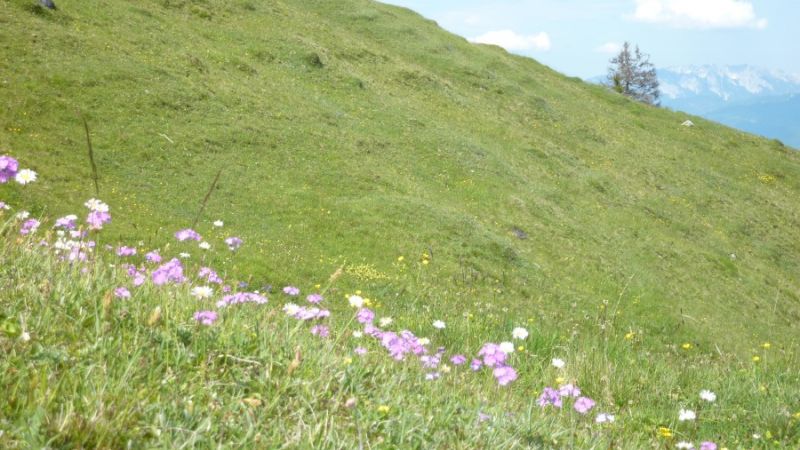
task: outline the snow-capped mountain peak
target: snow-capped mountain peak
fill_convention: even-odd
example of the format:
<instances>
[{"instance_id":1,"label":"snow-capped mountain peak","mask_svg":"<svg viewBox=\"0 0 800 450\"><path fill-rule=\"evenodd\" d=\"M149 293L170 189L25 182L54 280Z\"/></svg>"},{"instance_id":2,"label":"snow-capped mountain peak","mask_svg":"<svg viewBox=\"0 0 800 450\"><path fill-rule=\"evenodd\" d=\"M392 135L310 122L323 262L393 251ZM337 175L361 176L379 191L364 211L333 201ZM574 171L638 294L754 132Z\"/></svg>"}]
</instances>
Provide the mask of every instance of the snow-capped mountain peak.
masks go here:
<instances>
[{"instance_id":1,"label":"snow-capped mountain peak","mask_svg":"<svg viewBox=\"0 0 800 450\"><path fill-rule=\"evenodd\" d=\"M659 69L658 74L662 92L665 98L675 100L687 97L692 97L708 95L725 101L742 100L752 96L777 95L800 92L800 75L787 73L775 70L769 70L747 65L725 66L703 65L701 66L688 66Z\"/></svg>"}]
</instances>

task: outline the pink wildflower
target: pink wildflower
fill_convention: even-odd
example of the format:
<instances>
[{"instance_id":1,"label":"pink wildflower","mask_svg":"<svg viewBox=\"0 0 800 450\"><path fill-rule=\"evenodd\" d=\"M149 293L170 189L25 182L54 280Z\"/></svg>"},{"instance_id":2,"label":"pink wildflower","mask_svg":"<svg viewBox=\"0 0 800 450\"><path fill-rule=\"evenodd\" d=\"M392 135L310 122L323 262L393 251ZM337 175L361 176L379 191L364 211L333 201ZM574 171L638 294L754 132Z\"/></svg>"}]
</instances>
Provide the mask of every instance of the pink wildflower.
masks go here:
<instances>
[{"instance_id":1,"label":"pink wildflower","mask_svg":"<svg viewBox=\"0 0 800 450\"><path fill-rule=\"evenodd\" d=\"M578 397L573 406L575 410L581 414L585 414L595 406L595 402L591 399L587 397Z\"/></svg>"},{"instance_id":2,"label":"pink wildflower","mask_svg":"<svg viewBox=\"0 0 800 450\"><path fill-rule=\"evenodd\" d=\"M200 323L204 325L209 326L213 324L218 318L218 313L214 311L199 311L194 314L194 319Z\"/></svg>"}]
</instances>

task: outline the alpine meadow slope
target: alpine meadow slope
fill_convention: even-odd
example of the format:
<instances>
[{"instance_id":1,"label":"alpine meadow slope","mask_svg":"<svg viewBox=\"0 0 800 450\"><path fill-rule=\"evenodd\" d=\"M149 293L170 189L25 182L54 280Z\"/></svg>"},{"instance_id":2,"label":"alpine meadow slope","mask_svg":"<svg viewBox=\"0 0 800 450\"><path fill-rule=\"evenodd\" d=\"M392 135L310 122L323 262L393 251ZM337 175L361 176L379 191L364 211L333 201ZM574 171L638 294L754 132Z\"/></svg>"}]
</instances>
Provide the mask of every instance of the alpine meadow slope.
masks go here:
<instances>
[{"instance_id":1,"label":"alpine meadow slope","mask_svg":"<svg viewBox=\"0 0 800 450\"><path fill-rule=\"evenodd\" d=\"M641 369L626 379L697 387L679 371L685 366L703 366L705 379L769 385L775 398L738 396L734 417L708 425L718 437L731 431L742 445L758 445L740 439L767 428L783 446L797 441L798 375L789 370L796 358L800 305L800 154L776 142L734 130L701 118L643 105L493 46L471 44L409 10L366 0L308 1L60 0L56 12L34 7L26 0L0 0L0 155L12 154L46 180L22 189L1 185L0 200L46 219L76 213L95 195L81 115L88 120L99 175L100 197L116 212L101 242L184 252L253 286L274 286L270 302L279 301L279 287L305 282L304 293L342 270L328 294L334 312L349 309L343 296L361 290L379 301L381 313L410 328L442 317L454 334L462 326L474 334L444 342L478 346L488 336L499 341L522 322L531 329L528 381L551 376L548 357L577 351L577 342L607 339L608 326L621 337L611 353ZM575 445L569 430L551 434L549 421L523 433L513 422L499 422L491 440L480 434L454 445L472 420L424 419L441 395L434 393L404 425L421 435L410 444L393 428L342 429L334 412L324 433L305 422L330 405L321 399L306 411L299 387L288 402L305 421L292 423L292 413L274 415L309 434L292 442L313 447L351 447L365 437L392 445L469 447ZM132 442L166 447L192 441L177 428L156 439L138 427L151 417L141 411L93 429L95 440L83 440L84 427L67 437L52 423L47 431L64 443L116 447ZM245 242L237 252L208 252L174 241L174 232L192 226L217 172L222 172L198 220L204 234L225 237L209 224L219 218ZM29 272L37 280L20 283L21 298L35 297L40 275L36 269L8 269L51 264L22 251L4 249L5 285ZM653 431L669 424L650 412L630 418L630 427L599 446L658 442ZM299 377L334 371L336 349L328 346L323 354L307 357ZM228 353L264 351L228 328L215 337ZM763 355L765 341L778 356L769 376L751 378L753 354ZM370 383L387 399L404 384L380 369ZM6 318L33 313L29 302L2 298ZM579 376L603 384L591 372L609 361L589 352ZM122 376L107 386L123 399L126 380L139 369L119 361ZM639 397L641 386L613 393L605 386L604 395L623 406ZM518 409L532 393L517 384L501 398ZM114 273L101 272L96 285L80 287L92 296L113 285ZM276 333L257 341L274 349L290 326L271 326ZM274 429L260 442L241 429L236 443L281 442ZM295 357L289 345L274 354L275 361ZM389 408L358 420L385 420ZM64 324L70 315L56 311L48 319ZM221 442L226 432L214 429L208 442ZM326 389L333 382L315 378L311 385ZM182 426L192 431L207 426L200 420ZM460 417L462 405L447 405L453 417ZM128 436L113 437L113 429L125 425ZM269 393L286 395L290 380ZM637 350L628 349L627 335L636 336ZM437 421L452 436L433 433ZM166 294L151 293L158 302L171 302ZM178 404L167 422L184 413ZM454 397L467 387L447 387ZM203 350L218 341L203 338ZM144 316L152 309L137 302ZM80 340L78 330L63 333ZM680 126L689 117L696 126Z\"/></svg>"}]
</instances>

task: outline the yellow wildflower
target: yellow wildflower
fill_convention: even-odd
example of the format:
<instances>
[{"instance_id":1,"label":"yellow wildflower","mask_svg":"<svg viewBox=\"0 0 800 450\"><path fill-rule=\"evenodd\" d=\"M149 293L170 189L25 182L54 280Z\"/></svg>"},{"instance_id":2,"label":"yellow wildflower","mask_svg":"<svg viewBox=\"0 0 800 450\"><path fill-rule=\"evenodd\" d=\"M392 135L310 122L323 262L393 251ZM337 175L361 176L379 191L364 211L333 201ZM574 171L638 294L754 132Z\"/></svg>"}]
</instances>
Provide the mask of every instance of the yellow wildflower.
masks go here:
<instances>
[{"instance_id":1,"label":"yellow wildflower","mask_svg":"<svg viewBox=\"0 0 800 450\"><path fill-rule=\"evenodd\" d=\"M769 349L771 347L771 343L769 342L764 342L762 345L763 348L765 349Z\"/></svg>"},{"instance_id":2,"label":"yellow wildflower","mask_svg":"<svg viewBox=\"0 0 800 450\"><path fill-rule=\"evenodd\" d=\"M389 406L385 405L380 405L379 407L378 405L377 411L382 414L386 414L389 412L390 408Z\"/></svg>"},{"instance_id":3,"label":"yellow wildflower","mask_svg":"<svg viewBox=\"0 0 800 450\"><path fill-rule=\"evenodd\" d=\"M758 362L759 362L761 358L759 357L761 356L756 355L752 357L752 361L757 363Z\"/></svg>"},{"instance_id":4,"label":"yellow wildflower","mask_svg":"<svg viewBox=\"0 0 800 450\"><path fill-rule=\"evenodd\" d=\"M661 437L668 438L672 437L673 436L672 432L669 428L665 427L659 427L658 429L658 433Z\"/></svg>"},{"instance_id":5,"label":"yellow wildflower","mask_svg":"<svg viewBox=\"0 0 800 450\"><path fill-rule=\"evenodd\" d=\"M626 334L625 334L624 338L627 340L631 340L635 337L635 333L631 331Z\"/></svg>"},{"instance_id":6,"label":"yellow wildflower","mask_svg":"<svg viewBox=\"0 0 800 450\"><path fill-rule=\"evenodd\" d=\"M681 348L682 347L685 350L690 350L693 346L692 344L687 342L687 343L682 344Z\"/></svg>"}]
</instances>

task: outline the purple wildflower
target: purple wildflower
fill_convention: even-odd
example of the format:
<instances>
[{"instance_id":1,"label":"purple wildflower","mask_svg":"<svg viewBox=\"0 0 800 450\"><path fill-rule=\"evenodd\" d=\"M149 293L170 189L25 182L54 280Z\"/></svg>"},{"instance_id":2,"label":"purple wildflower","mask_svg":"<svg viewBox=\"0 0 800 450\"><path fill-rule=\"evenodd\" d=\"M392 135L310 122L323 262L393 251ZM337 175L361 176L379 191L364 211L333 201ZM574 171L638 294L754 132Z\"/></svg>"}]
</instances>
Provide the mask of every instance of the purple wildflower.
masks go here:
<instances>
[{"instance_id":1,"label":"purple wildflower","mask_svg":"<svg viewBox=\"0 0 800 450\"><path fill-rule=\"evenodd\" d=\"M218 308L222 308L237 304L247 303L266 304L269 300L260 294L244 292L239 292L234 294L224 296L216 305Z\"/></svg>"},{"instance_id":2,"label":"purple wildflower","mask_svg":"<svg viewBox=\"0 0 800 450\"><path fill-rule=\"evenodd\" d=\"M184 242L182 241L190 240L201 241L202 239L199 233L189 228L178 231L175 234L175 238L179 241Z\"/></svg>"},{"instance_id":3,"label":"purple wildflower","mask_svg":"<svg viewBox=\"0 0 800 450\"><path fill-rule=\"evenodd\" d=\"M134 276L134 278L133 285L136 287L141 286L146 280L146 274L142 271L137 271Z\"/></svg>"},{"instance_id":4,"label":"purple wildflower","mask_svg":"<svg viewBox=\"0 0 800 450\"><path fill-rule=\"evenodd\" d=\"M162 258L158 250L154 250L145 254L145 259L147 262L158 263L162 262Z\"/></svg>"},{"instance_id":5,"label":"purple wildflower","mask_svg":"<svg viewBox=\"0 0 800 450\"><path fill-rule=\"evenodd\" d=\"M451 363L456 366L464 364L467 360L466 356L458 354L459 355L455 355L450 358Z\"/></svg>"},{"instance_id":6,"label":"purple wildflower","mask_svg":"<svg viewBox=\"0 0 800 450\"><path fill-rule=\"evenodd\" d=\"M183 268L180 261L177 258L173 258L168 262L160 266L152 272L152 279L155 285L162 285L169 282L180 283L186 280L183 274Z\"/></svg>"},{"instance_id":7,"label":"purple wildflower","mask_svg":"<svg viewBox=\"0 0 800 450\"><path fill-rule=\"evenodd\" d=\"M477 371L481 369L483 365L482 361L479 359L473 359L470 365L470 367L473 371Z\"/></svg>"},{"instance_id":8,"label":"purple wildflower","mask_svg":"<svg viewBox=\"0 0 800 450\"><path fill-rule=\"evenodd\" d=\"M367 349L359 346L354 349L354 353L355 353L360 356L361 356L367 353Z\"/></svg>"},{"instance_id":9,"label":"purple wildflower","mask_svg":"<svg viewBox=\"0 0 800 450\"><path fill-rule=\"evenodd\" d=\"M567 384L559 387L559 395L562 397L571 397L575 398L579 397L581 393L580 389L572 384Z\"/></svg>"},{"instance_id":10,"label":"purple wildflower","mask_svg":"<svg viewBox=\"0 0 800 450\"><path fill-rule=\"evenodd\" d=\"M377 327L370 323L364 325L364 333L375 338L381 339L383 334L383 332Z\"/></svg>"},{"instance_id":11,"label":"purple wildflower","mask_svg":"<svg viewBox=\"0 0 800 450\"><path fill-rule=\"evenodd\" d=\"M418 338L411 332L407 330L401 331L399 335L393 332L382 332L370 324L366 324L364 328L366 333L378 338L381 340L381 345L389 352L391 357L397 360L404 360L407 354L423 355L426 351L424 345L420 343Z\"/></svg>"},{"instance_id":12,"label":"purple wildflower","mask_svg":"<svg viewBox=\"0 0 800 450\"><path fill-rule=\"evenodd\" d=\"M430 381L438 379L440 377L440 373L438 372L433 372L431 373L427 373L425 377L426 380Z\"/></svg>"},{"instance_id":13,"label":"purple wildflower","mask_svg":"<svg viewBox=\"0 0 800 450\"><path fill-rule=\"evenodd\" d=\"M104 224L111 221L111 217L110 213L103 211L90 211L87 216L86 221L89 226L89 229L94 230L98 230L102 229Z\"/></svg>"},{"instance_id":14,"label":"purple wildflower","mask_svg":"<svg viewBox=\"0 0 800 450\"><path fill-rule=\"evenodd\" d=\"M67 261L71 262L78 261L83 261L87 260L88 256L86 251L82 251L81 247L80 245L76 245L69 248L69 253L66 257Z\"/></svg>"},{"instance_id":15,"label":"purple wildflower","mask_svg":"<svg viewBox=\"0 0 800 450\"><path fill-rule=\"evenodd\" d=\"M595 402L591 399L587 397L580 397L575 400L574 409L581 414L585 414L595 406Z\"/></svg>"},{"instance_id":16,"label":"purple wildflower","mask_svg":"<svg viewBox=\"0 0 800 450\"><path fill-rule=\"evenodd\" d=\"M406 349L403 341L396 333L392 332L386 332L381 335L381 343L389 352L392 357L397 360L401 360L405 358Z\"/></svg>"},{"instance_id":17,"label":"purple wildflower","mask_svg":"<svg viewBox=\"0 0 800 450\"><path fill-rule=\"evenodd\" d=\"M500 386L505 386L517 379L518 376L516 370L509 366L501 366L493 368L493 374L497 381Z\"/></svg>"},{"instance_id":18,"label":"purple wildflower","mask_svg":"<svg viewBox=\"0 0 800 450\"><path fill-rule=\"evenodd\" d=\"M22 225L20 230L20 234L25 235L31 234L36 232L36 231L40 225L39 221L35 219L27 219Z\"/></svg>"},{"instance_id":19,"label":"purple wildflower","mask_svg":"<svg viewBox=\"0 0 800 450\"><path fill-rule=\"evenodd\" d=\"M330 311L317 308L313 308L297 307L296 312L292 316L297 319L307 321L307 320L320 319L330 316ZM295 307L298 305L294 305Z\"/></svg>"},{"instance_id":20,"label":"purple wildflower","mask_svg":"<svg viewBox=\"0 0 800 450\"><path fill-rule=\"evenodd\" d=\"M13 179L16 175L18 170L18 161L12 157L5 155L0 156L0 184L7 183L9 179Z\"/></svg>"},{"instance_id":21,"label":"purple wildflower","mask_svg":"<svg viewBox=\"0 0 800 450\"><path fill-rule=\"evenodd\" d=\"M364 324L371 324L373 321L375 316L374 312L367 308L361 308L357 313L357 322Z\"/></svg>"},{"instance_id":22,"label":"purple wildflower","mask_svg":"<svg viewBox=\"0 0 800 450\"><path fill-rule=\"evenodd\" d=\"M299 295L300 291L299 288L292 286L287 286L283 288L283 292L288 295L291 296L295 296Z\"/></svg>"},{"instance_id":23,"label":"purple wildflower","mask_svg":"<svg viewBox=\"0 0 800 450\"><path fill-rule=\"evenodd\" d=\"M320 303L323 299L323 295L316 293L307 296L306 299L309 303L316 304Z\"/></svg>"},{"instance_id":24,"label":"purple wildflower","mask_svg":"<svg viewBox=\"0 0 800 450\"><path fill-rule=\"evenodd\" d=\"M700 450L717 450L717 445L713 442L709 441L705 441L700 444Z\"/></svg>"},{"instance_id":25,"label":"purple wildflower","mask_svg":"<svg viewBox=\"0 0 800 450\"><path fill-rule=\"evenodd\" d=\"M230 250L233 251L237 250L243 243L242 239L238 237L229 237L224 240L224 241Z\"/></svg>"},{"instance_id":26,"label":"purple wildflower","mask_svg":"<svg viewBox=\"0 0 800 450\"><path fill-rule=\"evenodd\" d=\"M206 280L210 283L221 284L224 282L223 281L216 272L212 269L208 267L201 267L198 272L198 277Z\"/></svg>"},{"instance_id":27,"label":"purple wildflower","mask_svg":"<svg viewBox=\"0 0 800 450\"><path fill-rule=\"evenodd\" d=\"M550 387L545 387L543 391L538 400L538 404L542 407L546 407L548 405L552 405L558 408L562 408L562 401L558 391Z\"/></svg>"},{"instance_id":28,"label":"purple wildflower","mask_svg":"<svg viewBox=\"0 0 800 450\"><path fill-rule=\"evenodd\" d=\"M441 359L439 355L423 355L420 357L423 367L431 369L435 369L439 366Z\"/></svg>"},{"instance_id":29,"label":"purple wildflower","mask_svg":"<svg viewBox=\"0 0 800 450\"><path fill-rule=\"evenodd\" d=\"M120 268L124 269L126 271L127 275L132 276L136 273L137 269L135 265L127 263L120 264Z\"/></svg>"},{"instance_id":30,"label":"purple wildflower","mask_svg":"<svg viewBox=\"0 0 800 450\"><path fill-rule=\"evenodd\" d=\"M209 326L213 324L218 318L218 313L214 311L199 311L194 314L194 319L200 323L204 325Z\"/></svg>"},{"instance_id":31,"label":"purple wildflower","mask_svg":"<svg viewBox=\"0 0 800 450\"><path fill-rule=\"evenodd\" d=\"M133 247L122 246L118 248L116 252L117 256L123 257L128 256L132 256L136 254L137 250Z\"/></svg>"},{"instance_id":32,"label":"purple wildflower","mask_svg":"<svg viewBox=\"0 0 800 450\"><path fill-rule=\"evenodd\" d=\"M326 338L329 337L330 331L328 327L324 325L316 325L311 329L311 333L318 336L322 338Z\"/></svg>"},{"instance_id":33,"label":"purple wildflower","mask_svg":"<svg viewBox=\"0 0 800 450\"><path fill-rule=\"evenodd\" d=\"M479 411L478 414L478 422L482 422L487 421L491 419L491 415L487 414L484 413Z\"/></svg>"},{"instance_id":34,"label":"purple wildflower","mask_svg":"<svg viewBox=\"0 0 800 450\"><path fill-rule=\"evenodd\" d=\"M499 345L492 343L486 343L478 353L478 356L482 356L484 364L489 367L498 367L503 365L507 356L507 354L503 351Z\"/></svg>"},{"instance_id":35,"label":"purple wildflower","mask_svg":"<svg viewBox=\"0 0 800 450\"><path fill-rule=\"evenodd\" d=\"M400 334L405 341L408 347L408 350L412 353L419 356L427 351L424 346L419 340L412 332L407 330L403 330ZM443 353L443 349L441 349L439 353Z\"/></svg>"},{"instance_id":36,"label":"purple wildflower","mask_svg":"<svg viewBox=\"0 0 800 450\"><path fill-rule=\"evenodd\" d=\"M56 220L54 227L57 228L61 228L67 230L74 230L77 226L77 215L67 215Z\"/></svg>"},{"instance_id":37,"label":"purple wildflower","mask_svg":"<svg viewBox=\"0 0 800 450\"><path fill-rule=\"evenodd\" d=\"M118 298L130 298L131 294L129 290L125 287L117 287L114 291L115 296Z\"/></svg>"}]
</instances>

